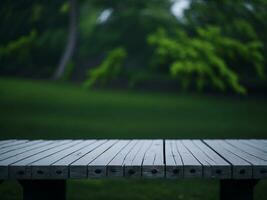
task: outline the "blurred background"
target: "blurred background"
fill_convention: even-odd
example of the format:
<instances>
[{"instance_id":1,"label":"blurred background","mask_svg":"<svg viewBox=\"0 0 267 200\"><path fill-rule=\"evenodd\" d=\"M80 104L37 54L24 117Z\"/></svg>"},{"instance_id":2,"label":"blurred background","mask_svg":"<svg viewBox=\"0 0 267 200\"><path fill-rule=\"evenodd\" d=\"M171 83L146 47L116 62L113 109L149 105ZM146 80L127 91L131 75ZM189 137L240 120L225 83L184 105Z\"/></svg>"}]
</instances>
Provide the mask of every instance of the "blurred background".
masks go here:
<instances>
[{"instance_id":1,"label":"blurred background","mask_svg":"<svg viewBox=\"0 0 267 200\"><path fill-rule=\"evenodd\" d=\"M0 0L0 139L15 138L37 139L82 138L267 138L267 95L266 65L267 61L267 0L103 0L59 0L55 1L35 0ZM71 181L68 186L68 199L107 199L211 199L217 199L218 185L216 181L187 180L171 181L161 180L157 181L133 180L92 180L88 181ZM18 184L11 181L0 185L0 199L19 199L21 192ZM267 181L262 181L256 188L256 199L264 199L266 195Z\"/></svg>"}]
</instances>

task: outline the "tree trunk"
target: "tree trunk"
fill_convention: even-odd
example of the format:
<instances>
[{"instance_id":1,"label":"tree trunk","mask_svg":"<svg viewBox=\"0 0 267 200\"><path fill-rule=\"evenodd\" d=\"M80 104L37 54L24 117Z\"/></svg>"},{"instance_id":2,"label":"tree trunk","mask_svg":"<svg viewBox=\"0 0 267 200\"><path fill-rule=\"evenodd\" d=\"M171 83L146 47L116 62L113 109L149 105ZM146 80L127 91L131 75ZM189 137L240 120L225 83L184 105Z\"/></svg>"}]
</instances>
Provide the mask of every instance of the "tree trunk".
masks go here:
<instances>
[{"instance_id":1,"label":"tree trunk","mask_svg":"<svg viewBox=\"0 0 267 200\"><path fill-rule=\"evenodd\" d=\"M63 53L58 66L53 76L53 79L60 79L63 75L65 71L67 63L69 62L73 55L75 48L77 40L77 34L78 24L77 20L78 20L77 0L69 0L70 4L70 8L69 25L69 33L68 40L64 53Z\"/></svg>"}]
</instances>

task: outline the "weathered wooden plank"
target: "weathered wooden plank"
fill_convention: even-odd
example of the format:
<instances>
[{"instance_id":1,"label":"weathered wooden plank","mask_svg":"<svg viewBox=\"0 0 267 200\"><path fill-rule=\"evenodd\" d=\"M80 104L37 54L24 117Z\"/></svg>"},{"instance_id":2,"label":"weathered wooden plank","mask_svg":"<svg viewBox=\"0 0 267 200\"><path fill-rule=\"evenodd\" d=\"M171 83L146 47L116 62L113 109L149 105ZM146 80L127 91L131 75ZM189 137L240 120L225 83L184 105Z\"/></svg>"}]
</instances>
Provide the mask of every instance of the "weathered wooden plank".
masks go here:
<instances>
[{"instance_id":1,"label":"weathered wooden plank","mask_svg":"<svg viewBox=\"0 0 267 200\"><path fill-rule=\"evenodd\" d=\"M40 142L39 142L35 144L33 144L29 146L27 146L21 149L18 149L4 153L0 155L0 161L23 153L37 148L41 147L50 143L52 143L52 141L42 141Z\"/></svg>"},{"instance_id":2,"label":"weathered wooden plank","mask_svg":"<svg viewBox=\"0 0 267 200\"><path fill-rule=\"evenodd\" d=\"M141 169L142 161L144 154L145 150L150 146L148 146L149 142L145 140L138 140L137 144L136 144L133 148L127 155L123 163L124 169L124 175L127 177L140 177L141 175ZM141 158L141 159L138 158L142 157ZM137 162L138 161L140 162Z\"/></svg>"},{"instance_id":3,"label":"weathered wooden plank","mask_svg":"<svg viewBox=\"0 0 267 200\"><path fill-rule=\"evenodd\" d=\"M204 140L205 143L209 146L215 151L232 165L232 178L237 179L248 179L252 178L252 165L248 162L234 153L228 150L223 143L219 140Z\"/></svg>"},{"instance_id":4,"label":"weathered wooden plank","mask_svg":"<svg viewBox=\"0 0 267 200\"><path fill-rule=\"evenodd\" d=\"M231 165L224 160L218 155L203 143L199 140L181 140L181 141L185 146L202 165L203 169L203 177L206 178L230 178L231 176Z\"/></svg>"},{"instance_id":5,"label":"weathered wooden plank","mask_svg":"<svg viewBox=\"0 0 267 200\"><path fill-rule=\"evenodd\" d=\"M252 139L253 141L261 143L267 145L267 139Z\"/></svg>"},{"instance_id":6,"label":"weathered wooden plank","mask_svg":"<svg viewBox=\"0 0 267 200\"><path fill-rule=\"evenodd\" d=\"M133 177L142 176L142 166L144 158L145 155L148 150L152 144L153 143L152 140L145 140L144 143L141 148L131 162L127 163L125 163L125 167L124 167L127 172L128 172L127 175Z\"/></svg>"},{"instance_id":7,"label":"weathered wooden plank","mask_svg":"<svg viewBox=\"0 0 267 200\"><path fill-rule=\"evenodd\" d=\"M14 139L9 139L11 140L1 140L0 143L0 148L1 146L1 145L9 143L14 141Z\"/></svg>"},{"instance_id":8,"label":"weathered wooden plank","mask_svg":"<svg viewBox=\"0 0 267 200\"><path fill-rule=\"evenodd\" d=\"M124 161L126 157L131 151L138 142L137 140L131 140L127 145L127 146L120 151L108 164L107 167L107 172L108 176L115 177L122 177L124 174Z\"/></svg>"},{"instance_id":9,"label":"weathered wooden plank","mask_svg":"<svg viewBox=\"0 0 267 200\"><path fill-rule=\"evenodd\" d=\"M267 150L263 149L265 148L261 146L261 143L260 145L256 143L251 140L245 140L243 139L238 141L241 141L239 142L244 144L250 146L266 153L267 153Z\"/></svg>"},{"instance_id":10,"label":"weathered wooden plank","mask_svg":"<svg viewBox=\"0 0 267 200\"><path fill-rule=\"evenodd\" d=\"M30 156L24 159L14 163L9 166L9 176L12 178L20 179L21 178L28 178L28 179L32 178L31 175L31 163L60 151L61 151L74 145L81 142L80 140L74 141L66 140L68 141L63 140L61 144L59 143L62 141L55 142L58 144L57 146L38 153Z\"/></svg>"},{"instance_id":11,"label":"weathered wooden plank","mask_svg":"<svg viewBox=\"0 0 267 200\"><path fill-rule=\"evenodd\" d=\"M267 153L267 145L263 143L259 142L261 141L255 140L240 140L241 143L244 143L250 146L254 146L253 147L258 149L259 150Z\"/></svg>"},{"instance_id":12,"label":"weathered wooden plank","mask_svg":"<svg viewBox=\"0 0 267 200\"><path fill-rule=\"evenodd\" d=\"M254 143L259 145L260 146L265 149L267 149L267 140L263 140L262 138L262 140L256 139L251 139L253 140L248 140L253 142L254 142Z\"/></svg>"},{"instance_id":13,"label":"weathered wooden plank","mask_svg":"<svg viewBox=\"0 0 267 200\"><path fill-rule=\"evenodd\" d=\"M202 176L206 178L210 178L212 170L211 169L211 165L214 164L213 160L208 157L197 147L195 145L191 140L181 140L181 142L185 147L193 156L193 157L197 159L200 164L201 162L202 168Z\"/></svg>"},{"instance_id":14,"label":"weathered wooden plank","mask_svg":"<svg viewBox=\"0 0 267 200\"><path fill-rule=\"evenodd\" d=\"M10 146L5 148L0 149L0 155L1 153L2 154L15 150L19 150L17 149L23 150L23 148L36 144L41 142L43 140L35 140L33 141L27 141L29 142L19 144L14 146ZM1 155L0 156L1 159Z\"/></svg>"},{"instance_id":15,"label":"weathered wooden plank","mask_svg":"<svg viewBox=\"0 0 267 200\"><path fill-rule=\"evenodd\" d=\"M157 178L164 177L164 165L163 146L163 140L152 140L152 144L151 145L148 149L144 156L143 162L142 165L142 176L152 178Z\"/></svg>"},{"instance_id":16,"label":"weathered wooden plank","mask_svg":"<svg viewBox=\"0 0 267 200\"><path fill-rule=\"evenodd\" d=\"M8 172L9 165L16 162L32 156L39 153L51 148L53 148L61 145L62 144L66 143L67 141L56 142L48 141L44 141L40 144L37 144L34 148L24 152L16 151L10 152L6 153L9 155L6 155L7 158L0 161L0 178L4 179L8 178L9 173ZM23 171L19 171L17 175L18 175L22 178L27 177L26 172L22 170ZM0 155L3 156L4 156L4 154Z\"/></svg>"},{"instance_id":17,"label":"weathered wooden plank","mask_svg":"<svg viewBox=\"0 0 267 200\"><path fill-rule=\"evenodd\" d=\"M267 178L267 140L166 140L164 145L163 140L75 140L41 141L13 140L8 142L0 142L3 148L0 148L0 179L14 178L19 179L52 179L85 178L111 176L156 177L164 177L171 178L186 177L184 178L197 177L217 178L252 179L250 178L260 179Z\"/></svg>"},{"instance_id":18,"label":"weathered wooden plank","mask_svg":"<svg viewBox=\"0 0 267 200\"><path fill-rule=\"evenodd\" d=\"M69 178L69 167L71 164L84 156L98 147L108 141L106 140L96 140L95 142L91 143L88 145L75 152L74 152L63 158L54 163L50 166L50 172L52 177L56 179L65 179Z\"/></svg>"},{"instance_id":19,"label":"weathered wooden plank","mask_svg":"<svg viewBox=\"0 0 267 200\"><path fill-rule=\"evenodd\" d=\"M114 157L131 141L128 140L120 140L110 148L97 157L97 158L88 164L88 177L92 177L97 178L107 176L107 166L109 162L111 162ZM124 171L123 170L122 166L121 169L117 169L119 170Z\"/></svg>"},{"instance_id":20,"label":"weathered wooden plank","mask_svg":"<svg viewBox=\"0 0 267 200\"><path fill-rule=\"evenodd\" d=\"M182 178L183 176L183 165L182 160L178 152L177 153L176 145L174 140L166 140L165 143L165 163L166 167L165 168L166 172L165 173L167 178Z\"/></svg>"},{"instance_id":21,"label":"weathered wooden plank","mask_svg":"<svg viewBox=\"0 0 267 200\"><path fill-rule=\"evenodd\" d=\"M226 179L231 178L232 174L231 164L229 163L224 159L216 152L200 140L192 140L193 143L197 146L198 146L201 151L207 155L205 156L207 156L214 161L214 164L212 166L212 174L211 172L212 177L214 177L222 179Z\"/></svg>"},{"instance_id":22,"label":"weathered wooden plank","mask_svg":"<svg viewBox=\"0 0 267 200\"><path fill-rule=\"evenodd\" d=\"M247 153L252 155L260 159L267 161L267 152L262 151L254 147L241 142L242 141L236 140L224 140L228 143Z\"/></svg>"},{"instance_id":23,"label":"weathered wooden plank","mask_svg":"<svg viewBox=\"0 0 267 200\"><path fill-rule=\"evenodd\" d=\"M71 178L87 178L88 176L88 164L90 163L110 148L119 141L117 140L110 140L105 143L99 146L91 151L87 154L82 157L71 164L69 169ZM103 173L102 171L98 171L98 170L95 172L100 174Z\"/></svg>"},{"instance_id":24,"label":"weathered wooden plank","mask_svg":"<svg viewBox=\"0 0 267 200\"><path fill-rule=\"evenodd\" d=\"M35 179L46 179L56 178L59 176L54 176L54 171L51 170L51 165L57 161L58 161L66 156L70 155L70 154L79 150L95 142L95 140L87 140L74 144L76 145L71 146L68 148L62 150L43 158L32 163L30 165L32 169L32 178ZM55 173L59 175L63 174L67 176L68 174L68 170L64 171L58 168Z\"/></svg>"},{"instance_id":25,"label":"weathered wooden plank","mask_svg":"<svg viewBox=\"0 0 267 200\"><path fill-rule=\"evenodd\" d=\"M16 140L6 143L2 144L0 147L0 149L5 148L12 146L18 145L24 143L25 143L29 140Z\"/></svg>"},{"instance_id":26,"label":"weathered wooden plank","mask_svg":"<svg viewBox=\"0 0 267 200\"><path fill-rule=\"evenodd\" d=\"M222 143L224 147L236 155L245 160L251 164L253 165L253 173L252 171L253 178L257 178L255 179L262 178L267 178L267 161L266 161L248 153L245 151L240 149L235 146L231 145L230 144L225 141L227 140L221 140L220 142Z\"/></svg>"},{"instance_id":27,"label":"weathered wooden plank","mask_svg":"<svg viewBox=\"0 0 267 200\"><path fill-rule=\"evenodd\" d=\"M189 178L202 177L202 166L200 162L193 156L191 152L187 150L181 141L182 140L175 140L176 147L177 151L181 158L183 163L183 169L184 175L183 173L184 178Z\"/></svg>"}]
</instances>

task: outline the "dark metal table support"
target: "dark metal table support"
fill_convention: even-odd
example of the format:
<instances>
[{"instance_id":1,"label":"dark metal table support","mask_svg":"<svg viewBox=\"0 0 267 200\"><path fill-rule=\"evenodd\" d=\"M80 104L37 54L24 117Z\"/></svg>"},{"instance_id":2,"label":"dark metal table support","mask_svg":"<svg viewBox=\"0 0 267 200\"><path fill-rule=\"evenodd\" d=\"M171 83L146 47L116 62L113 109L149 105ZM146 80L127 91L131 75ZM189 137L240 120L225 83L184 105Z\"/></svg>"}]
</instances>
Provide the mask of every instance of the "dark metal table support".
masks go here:
<instances>
[{"instance_id":1,"label":"dark metal table support","mask_svg":"<svg viewBox=\"0 0 267 200\"><path fill-rule=\"evenodd\" d=\"M22 185L23 191L23 199L26 200L37 200L35 199L42 200L51 200L49 199L65 200L66 198L66 180L22 180L18 182Z\"/></svg>"},{"instance_id":2,"label":"dark metal table support","mask_svg":"<svg viewBox=\"0 0 267 200\"><path fill-rule=\"evenodd\" d=\"M240 179L242 180L220 180L220 200L253 200L253 195L254 187L257 183L260 180L252 179L244 180Z\"/></svg>"}]
</instances>

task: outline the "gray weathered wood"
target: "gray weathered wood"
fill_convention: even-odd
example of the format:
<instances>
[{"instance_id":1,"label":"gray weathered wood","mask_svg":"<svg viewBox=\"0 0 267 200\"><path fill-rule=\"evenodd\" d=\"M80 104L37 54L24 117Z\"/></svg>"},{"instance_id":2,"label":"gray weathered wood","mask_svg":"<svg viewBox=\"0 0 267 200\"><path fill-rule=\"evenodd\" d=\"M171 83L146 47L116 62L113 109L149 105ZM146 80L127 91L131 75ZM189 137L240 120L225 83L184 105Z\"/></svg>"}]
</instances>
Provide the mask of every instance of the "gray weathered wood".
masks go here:
<instances>
[{"instance_id":1,"label":"gray weathered wood","mask_svg":"<svg viewBox=\"0 0 267 200\"><path fill-rule=\"evenodd\" d=\"M70 165L70 170L69 168L71 178L87 178L88 176L88 164L89 164L99 156L109 149L110 148L116 143L119 141L117 140L110 140L105 143L99 146L91 151L87 154L80 158ZM98 172L100 174L104 172L97 170L97 174Z\"/></svg>"},{"instance_id":2,"label":"gray weathered wood","mask_svg":"<svg viewBox=\"0 0 267 200\"><path fill-rule=\"evenodd\" d=\"M32 178L34 179L55 178L59 178L53 174L54 171L51 170L51 165L57 161L58 161L66 156L70 155L70 154L79 150L89 145L94 142L96 141L94 140L88 140L80 142L75 141L76 143L74 145L57 152L54 153L48 156L34 162L30 164L32 171ZM68 175L68 170L63 171L63 169L58 168L57 167L56 174L62 175L60 174Z\"/></svg>"},{"instance_id":3,"label":"gray weathered wood","mask_svg":"<svg viewBox=\"0 0 267 200\"><path fill-rule=\"evenodd\" d=\"M51 176L52 176L57 179L65 179L69 178L69 171L70 165L84 156L98 147L108 141L106 140L99 140L92 143L75 152L74 152L63 158L54 163L50 166L50 170ZM62 173L59 173L60 172Z\"/></svg>"},{"instance_id":4,"label":"gray weathered wood","mask_svg":"<svg viewBox=\"0 0 267 200\"><path fill-rule=\"evenodd\" d=\"M224 145L224 147L236 155L245 160L251 164L253 168L253 172L252 174L253 178L257 179L260 178L266 178L267 176L267 161L264 160L248 153L245 151L240 149L235 146L231 145L224 140L219 141Z\"/></svg>"},{"instance_id":5,"label":"gray weathered wood","mask_svg":"<svg viewBox=\"0 0 267 200\"><path fill-rule=\"evenodd\" d=\"M172 178L195 178L241 179L263 179L267 178L267 140L245 140L240 140L145 140L34 140L30 141L26 140L6 140L0 141L0 179L55 179L84 178L115 177L138 177L159 178L163 177Z\"/></svg>"},{"instance_id":6,"label":"gray weathered wood","mask_svg":"<svg viewBox=\"0 0 267 200\"><path fill-rule=\"evenodd\" d=\"M144 154L147 149L152 142L150 140L150 142L146 140L138 140L137 144L133 147L133 148L127 155L123 163L124 169L124 175L128 177L141 177L141 171L142 167L141 167Z\"/></svg>"},{"instance_id":7,"label":"gray weathered wood","mask_svg":"<svg viewBox=\"0 0 267 200\"><path fill-rule=\"evenodd\" d=\"M1 140L0 143L0 148L1 146L1 145L9 143L15 141L12 139L10 140Z\"/></svg>"},{"instance_id":8,"label":"gray weathered wood","mask_svg":"<svg viewBox=\"0 0 267 200\"><path fill-rule=\"evenodd\" d=\"M185 147L181 141L182 140L175 140L176 147L177 151L181 158L183 163L183 166L184 178L191 178L202 177L202 166L200 162L194 157L190 151L186 148Z\"/></svg>"},{"instance_id":9,"label":"gray weathered wood","mask_svg":"<svg viewBox=\"0 0 267 200\"><path fill-rule=\"evenodd\" d=\"M226 140L226 142L240 149L241 150L246 152L247 153L264 160L267 161L267 152L265 152L254 147L241 142L238 140Z\"/></svg>"},{"instance_id":10,"label":"gray weathered wood","mask_svg":"<svg viewBox=\"0 0 267 200\"><path fill-rule=\"evenodd\" d=\"M267 148L265 151L265 145L260 144L262 145L257 144L257 142L253 142L252 140L239 140L240 143L253 147L257 149L266 153L267 153Z\"/></svg>"},{"instance_id":11,"label":"gray weathered wood","mask_svg":"<svg viewBox=\"0 0 267 200\"><path fill-rule=\"evenodd\" d=\"M48 144L52 143L52 141L41 141L43 142L39 142L35 144L33 144L29 146L27 146L21 149L17 149L12 151L6 152L0 155L0 160L4 160L11 157L18 155L31 150L41 147Z\"/></svg>"},{"instance_id":12,"label":"gray weathered wood","mask_svg":"<svg viewBox=\"0 0 267 200\"><path fill-rule=\"evenodd\" d=\"M18 145L24 143L25 143L29 140L15 140L7 143L3 143L5 144L0 145L0 149L5 148L12 146Z\"/></svg>"},{"instance_id":13,"label":"gray weathered wood","mask_svg":"<svg viewBox=\"0 0 267 200\"><path fill-rule=\"evenodd\" d=\"M180 155L178 151L177 150L176 145L174 140L166 140L165 143L165 152L166 176L168 178L182 178L183 176L183 163Z\"/></svg>"},{"instance_id":14,"label":"gray weathered wood","mask_svg":"<svg viewBox=\"0 0 267 200\"><path fill-rule=\"evenodd\" d=\"M226 160L232 165L232 178L237 179L248 179L252 178L252 165L248 162L234 153L229 150L220 140L204 140L204 142L208 145Z\"/></svg>"},{"instance_id":15,"label":"gray weathered wood","mask_svg":"<svg viewBox=\"0 0 267 200\"><path fill-rule=\"evenodd\" d=\"M9 174L9 165L10 165L21 160L28 158L34 155L44 151L48 149L55 148L53 147L59 146L63 143L65 143L68 141L55 142L47 141L43 141L40 145L40 143L36 145L37 146L32 148L34 149L28 149L28 150L24 152L20 152L20 150L14 151L11 153L12 152L8 152L5 159L1 159L5 154L3 154L0 156L0 178L4 179L8 178ZM28 175L27 173L31 173L22 170L17 172L17 176L20 176L22 179ZM11 176L10 176L10 178L16 178Z\"/></svg>"},{"instance_id":16,"label":"gray weathered wood","mask_svg":"<svg viewBox=\"0 0 267 200\"><path fill-rule=\"evenodd\" d=\"M164 165L163 146L163 140L153 140L151 145L148 149L144 156L144 157L142 165L142 176L147 177L155 178L158 177L164 177Z\"/></svg>"},{"instance_id":17,"label":"gray weathered wood","mask_svg":"<svg viewBox=\"0 0 267 200\"><path fill-rule=\"evenodd\" d=\"M259 150L267 153L267 145L258 141L259 140L238 140L242 143L244 143L249 146L253 146L253 147L258 149Z\"/></svg>"},{"instance_id":18,"label":"gray weathered wood","mask_svg":"<svg viewBox=\"0 0 267 200\"><path fill-rule=\"evenodd\" d=\"M23 178L28 178L28 179L32 178L32 170L31 172L32 167L31 164L36 161L43 158L53 154L62 150L70 147L76 144L82 142L80 141L69 141L71 140L65 141L63 140L61 144L58 144L61 142L57 142L58 145L57 146L50 149L45 148L47 149L44 151L40 152L36 154L21 160L14 163L9 166L9 175L10 177L18 179Z\"/></svg>"},{"instance_id":19,"label":"gray weathered wood","mask_svg":"<svg viewBox=\"0 0 267 200\"><path fill-rule=\"evenodd\" d=\"M88 177L92 177L97 178L105 176L107 176L107 165L112 161L114 157L122 151L130 141L128 140L121 140L119 141L107 150L100 155L94 160L88 164ZM122 171L123 170L122 166L121 169L118 171Z\"/></svg>"},{"instance_id":20,"label":"gray weathered wood","mask_svg":"<svg viewBox=\"0 0 267 200\"><path fill-rule=\"evenodd\" d=\"M229 163L225 160L218 154L216 152L201 141L199 140L192 140L193 143L198 147L199 147L199 150L203 152L206 156L212 160L211 162L210 160L211 168L211 177L214 178L226 179L231 178L231 164Z\"/></svg>"},{"instance_id":21,"label":"gray weathered wood","mask_svg":"<svg viewBox=\"0 0 267 200\"><path fill-rule=\"evenodd\" d=\"M23 148L36 144L41 142L43 140L33 140L35 141L30 141L23 143L13 146L10 146L5 148L1 148L0 150L0 154L2 154L12 151L17 150L21 149L19 150L23 150Z\"/></svg>"},{"instance_id":22,"label":"gray weathered wood","mask_svg":"<svg viewBox=\"0 0 267 200\"><path fill-rule=\"evenodd\" d=\"M126 147L121 150L108 164L107 168L107 172L108 176L115 177L122 177L124 174L124 161L126 158L126 157L131 151L138 142L137 140L131 140Z\"/></svg>"}]
</instances>

